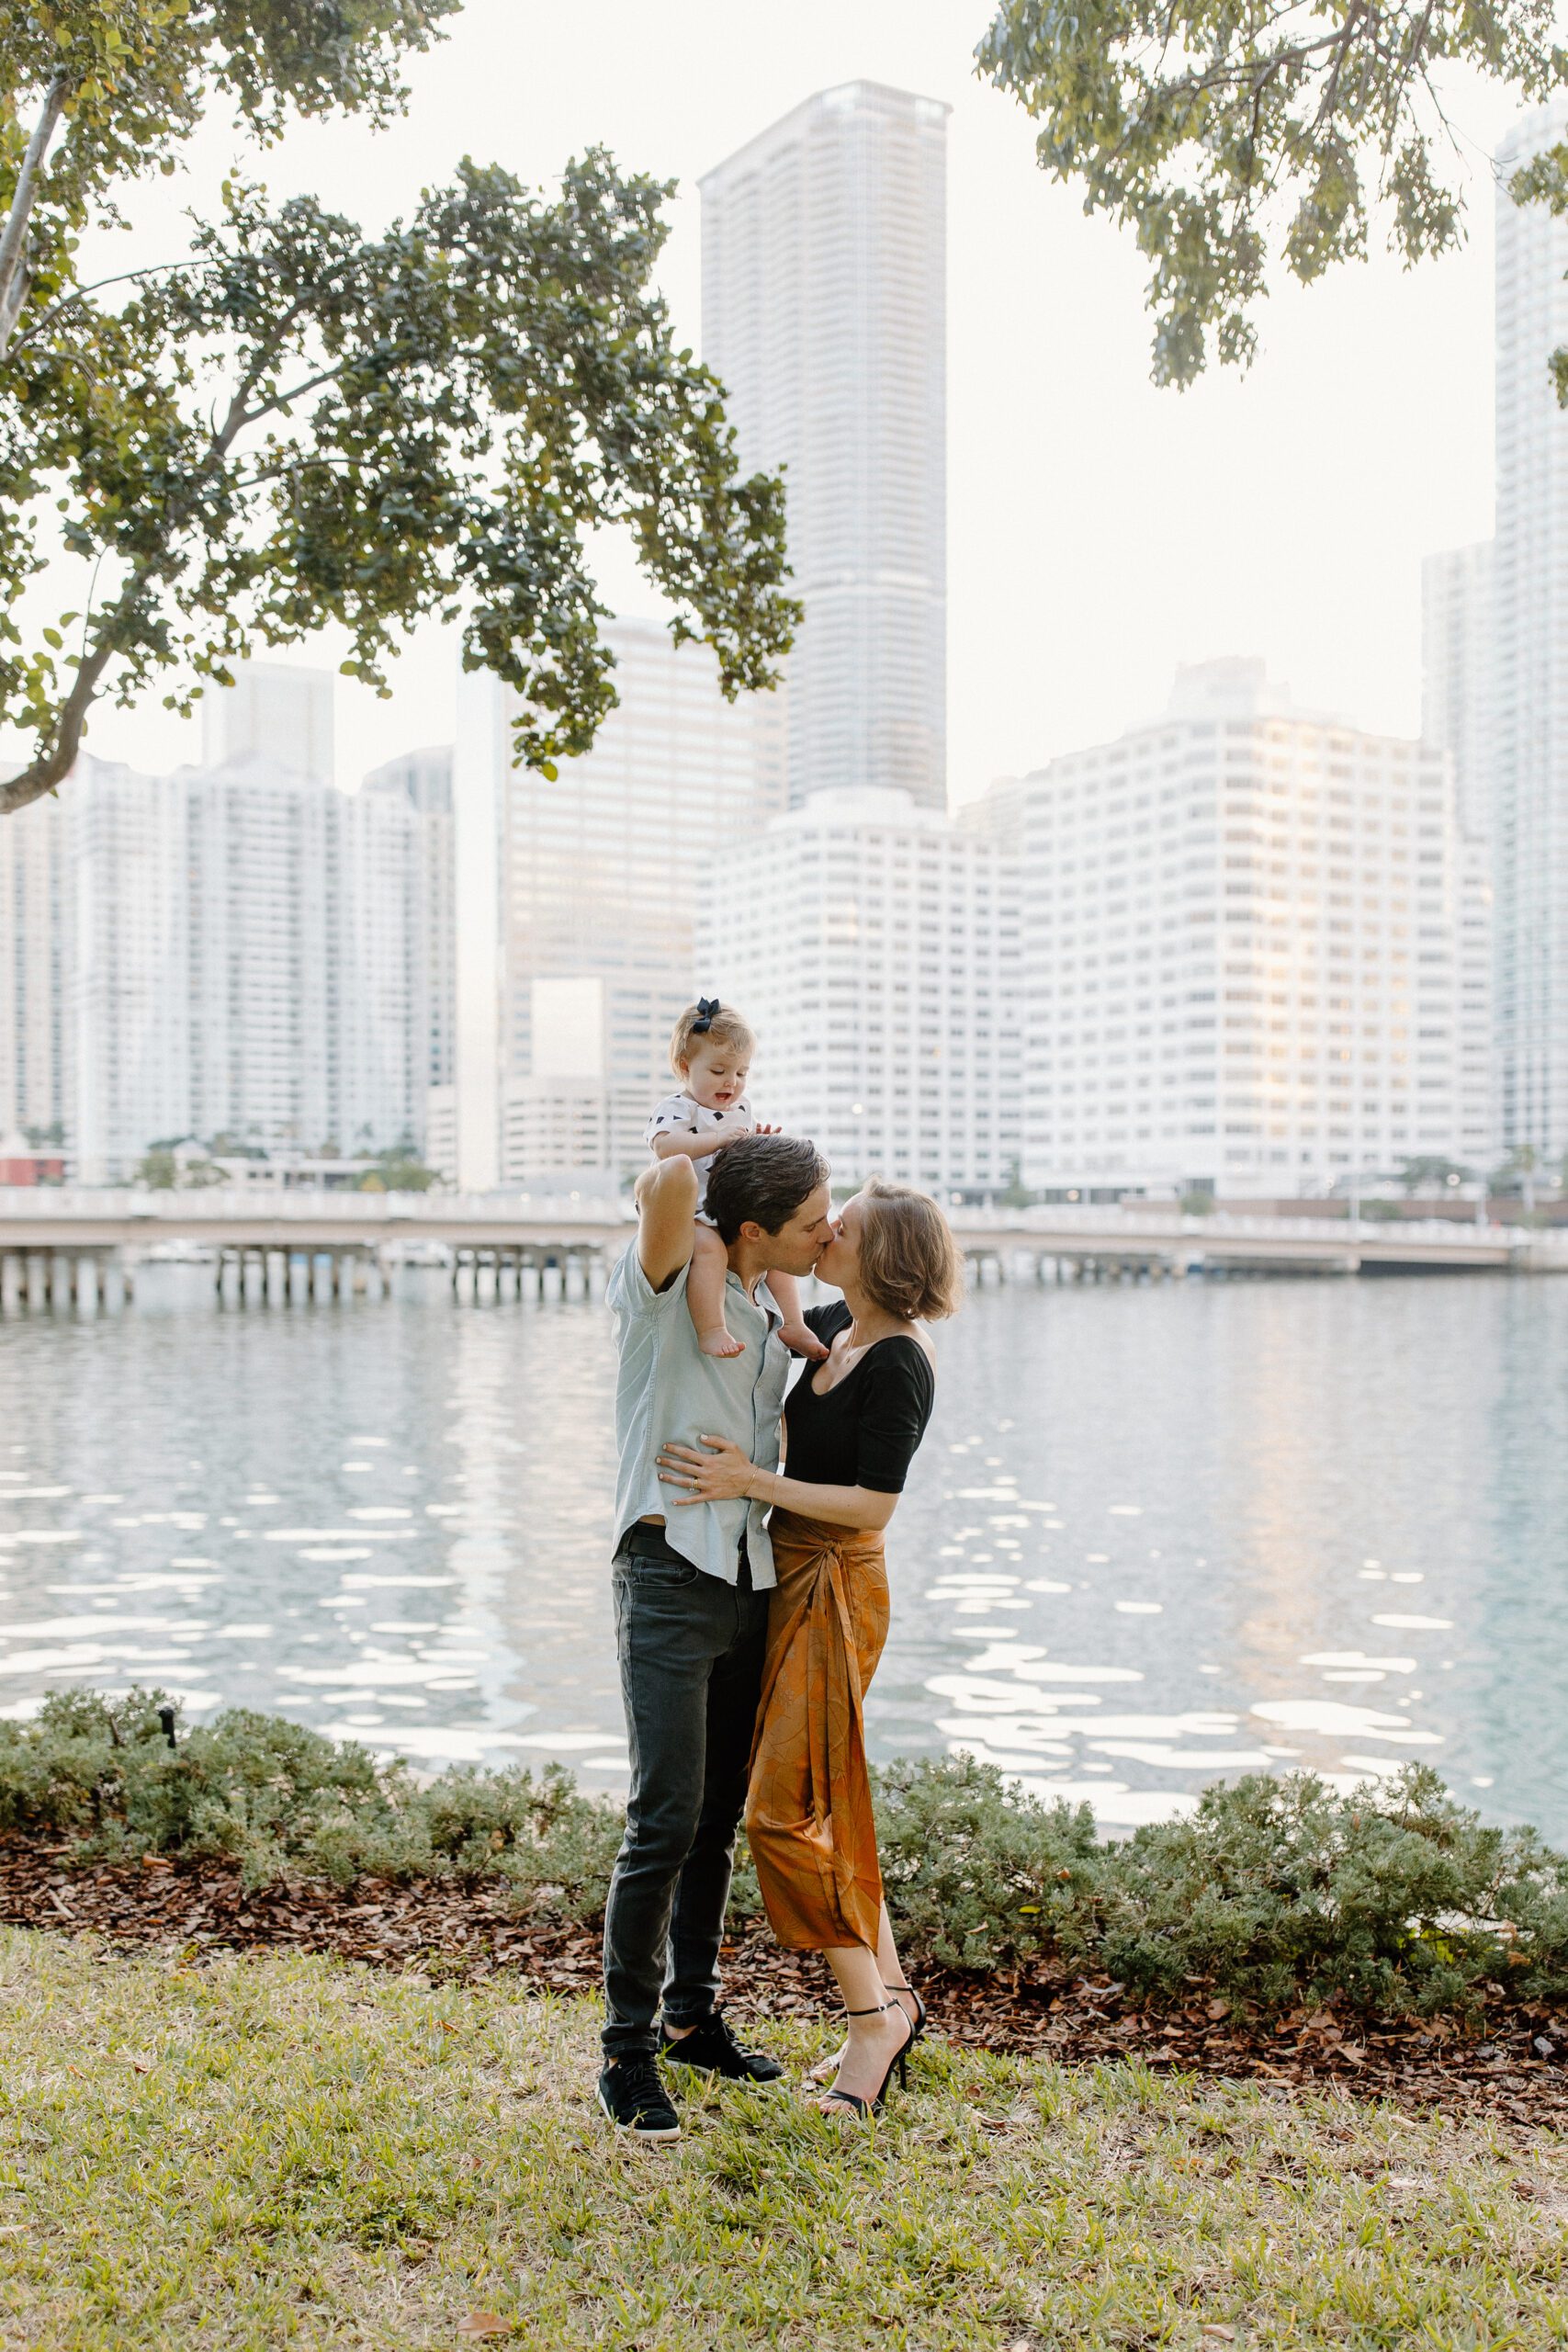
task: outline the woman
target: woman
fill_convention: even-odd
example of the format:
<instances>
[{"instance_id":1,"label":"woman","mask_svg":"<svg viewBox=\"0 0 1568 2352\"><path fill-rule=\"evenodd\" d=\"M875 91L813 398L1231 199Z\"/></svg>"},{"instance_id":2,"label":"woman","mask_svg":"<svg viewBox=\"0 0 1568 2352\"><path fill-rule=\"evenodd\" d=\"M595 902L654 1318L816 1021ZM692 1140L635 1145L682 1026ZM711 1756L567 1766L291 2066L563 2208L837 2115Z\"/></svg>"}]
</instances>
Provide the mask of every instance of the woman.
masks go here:
<instances>
[{"instance_id":1,"label":"woman","mask_svg":"<svg viewBox=\"0 0 1568 2352\"><path fill-rule=\"evenodd\" d=\"M924 2027L924 2007L903 1977L883 1896L865 1753L863 1698L887 1635L888 1599L883 1538L931 1412L935 1370L923 1323L953 1313L963 1298L962 1263L942 1213L925 1194L874 1180L845 1205L816 1272L843 1297L807 1313L806 1322L830 1351L825 1362L806 1367L784 1406L784 1470L760 1471L733 1442L704 1437L702 1451L671 1442L660 1453L660 1475L682 1505L750 1496L773 1506L770 1526L776 1574L745 1820L771 1924L786 1949L822 1951L841 1991L850 2028L819 2104L825 2111L863 2115L880 2109L891 2075Z\"/></svg>"}]
</instances>

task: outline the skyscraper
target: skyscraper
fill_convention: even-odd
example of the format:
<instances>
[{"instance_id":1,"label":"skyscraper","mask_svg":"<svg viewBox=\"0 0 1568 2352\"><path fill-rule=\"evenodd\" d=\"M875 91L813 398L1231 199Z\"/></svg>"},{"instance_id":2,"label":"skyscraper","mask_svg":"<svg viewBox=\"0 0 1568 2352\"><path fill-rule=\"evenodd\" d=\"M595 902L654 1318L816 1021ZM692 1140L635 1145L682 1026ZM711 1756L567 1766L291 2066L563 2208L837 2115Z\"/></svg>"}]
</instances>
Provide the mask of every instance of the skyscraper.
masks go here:
<instances>
[{"instance_id":1,"label":"skyscraper","mask_svg":"<svg viewBox=\"0 0 1568 2352\"><path fill-rule=\"evenodd\" d=\"M955 824L901 792L868 789L817 794L742 844L709 874L698 943L702 969L718 978L758 1030L759 1048L750 1091L761 1115L813 1137L829 1159L836 1182L857 1182L874 1171L940 1192L984 1196L1004 1189L1014 1177L1022 1131L1018 1064L1019 925L1016 871L986 828Z\"/></svg>"},{"instance_id":2,"label":"skyscraper","mask_svg":"<svg viewBox=\"0 0 1568 2352\"><path fill-rule=\"evenodd\" d=\"M254 660L237 664L233 688L208 687L201 705L204 727L204 765L212 768L254 752L276 764L327 784L334 777L333 675L328 671Z\"/></svg>"},{"instance_id":3,"label":"skyscraper","mask_svg":"<svg viewBox=\"0 0 1568 2352\"><path fill-rule=\"evenodd\" d=\"M64 979L69 954L67 831L64 803L48 795L28 810L0 821L0 1138L20 1134L64 1133L70 1115L70 1038Z\"/></svg>"},{"instance_id":4,"label":"skyscraper","mask_svg":"<svg viewBox=\"0 0 1568 2352\"><path fill-rule=\"evenodd\" d=\"M400 795L420 816L423 876L423 909L424 987L427 1015L427 1066L423 1083L431 1088L451 1087L455 1075L456 985L456 914L452 786L453 751L448 744L405 752L365 775L363 789L367 793Z\"/></svg>"},{"instance_id":5,"label":"skyscraper","mask_svg":"<svg viewBox=\"0 0 1568 2352\"><path fill-rule=\"evenodd\" d=\"M1494 746L1492 737L1494 545L1488 540L1431 555L1422 563L1423 657L1422 739L1450 752L1453 760L1461 825L1475 840L1489 843L1493 828Z\"/></svg>"},{"instance_id":6,"label":"skyscraper","mask_svg":"<svg viewBox=\"0 0 1568 2352\"><path fill-rule=\"evenodd\" d=\"M1496 503L1494 707L1495 773L1494 856L1497 936L1497 1046L1504 1142L1553 1159L1568 1150L1568 413L1560 407L1548 367L1552 352L1568 345L1568 223L1540 205L1517 207L1508 192L1509 178L1530 157L1563 138L1568 111L1560 105L1527 117L1499 152L1496 177Z\"/></svg>"},{"instance_id":7,"label":"skyscraper","mask_svg":"<svg viewBox=\"0 0 1568 2352\"><path fill-rule=\"evenodd\" d=\"M88 1182L123 1179L152 1140L173 1140L192 1132L188 852L188 797L179 779L141 775L122 765L83 759L64 788L70 853L70 967L66 981L73 1106L68 1130L78 1176ZM35 812L28 808L6 823L23 822Z\"/></svg>"},{"instance_id":8,"label":"skyscraper","mask_svg":"<svg viewBox=\"0 0 1568 2352\"><path fill-rule=\"evenodd\" d=\"M704 356L723 380L744 467L786 469L787 543L805 616L788 668L789 798L796 806L817 789L864 786L907 789L919 805L945 808L945 104L860 80L815 95L704 176L703 190Z\"/></svg>"},{"instance_id":9,"label":"skyscraper","mask_svg":"<svg viewBox=\"0 0 1568 2352\"><path fill-rule=\"evenodd\" d=\"M1295 1192L1430 1154L1483 1166L1490 1146L1487 1070L1489 940L1487 891L1478 850L1460 827L1453 781L1442 752L1296 710L1254 662L1219 662L1181 673L1166 716L1106 744L1061 758L1000 793L998 831L1011 835L1021 862L1026 1184L1043 1188L1208 1182L1235 1193Z\"/></svg>"},{"instance_id":10,"label":"skyscraper","mask_svg":"<svg viewBox=\"0 0 1568 2352\"><path fill-rule=\"evenodd\" d=\"M0 967L0 1129L62 1126L77 1174L87 1182L125 1181L152 1142L224 1135L266 1147L386 1147L423 1129L428 1023L424 998L422 818L402 795L349 795L252 752L218 767L150 776L84 756L60 797L28 806L0 827L0 906L10 920Z\"/></svg>"},{"instance_id":11,"label":"skyscraper","mask_svg":"<svg viewBox=\"0 0 1568 2352\"><path fill-rule=\"evenodd\" d=\"M661 624L619 619L607 625L620 699L590 753L561 764L557 779L512 764L507 691L487 673L462 680L454 773L457 831L458 1001L457 1170L465 1189L547 1178L591 1170L626 1174L642 1163L647 1112L670 1084L666 1057L670 1028L697 980L693 931L705 876L726 874L737 844L784 802L777 697L765 694L724 700L710 650L674 644Z\"/></svg>"}]
</instances>

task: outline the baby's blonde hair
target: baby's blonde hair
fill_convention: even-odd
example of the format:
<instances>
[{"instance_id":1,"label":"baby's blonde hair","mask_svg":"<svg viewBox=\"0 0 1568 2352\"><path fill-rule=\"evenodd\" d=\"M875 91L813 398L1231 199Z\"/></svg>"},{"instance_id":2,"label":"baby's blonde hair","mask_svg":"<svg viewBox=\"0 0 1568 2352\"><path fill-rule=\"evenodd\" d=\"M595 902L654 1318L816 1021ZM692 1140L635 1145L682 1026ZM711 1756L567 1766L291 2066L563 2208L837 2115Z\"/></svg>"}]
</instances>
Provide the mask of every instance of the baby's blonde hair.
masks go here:
<instances>
[{"instance_id":1,"label":"baby's blonde hair","mask_svg":"<svg viewBox=\"0 0 1568 2352\"><path fill-rule=\"evenodd\" d=\"M673 1075L683 1076L696 1046L709 1042L726 1047L739 1056L749 1057L755 1049L753 1031L739 1014L721 1006L718 1000L702 999L681 1013L671 1039L670 1060Z\"/></svg>"}]
</instances>

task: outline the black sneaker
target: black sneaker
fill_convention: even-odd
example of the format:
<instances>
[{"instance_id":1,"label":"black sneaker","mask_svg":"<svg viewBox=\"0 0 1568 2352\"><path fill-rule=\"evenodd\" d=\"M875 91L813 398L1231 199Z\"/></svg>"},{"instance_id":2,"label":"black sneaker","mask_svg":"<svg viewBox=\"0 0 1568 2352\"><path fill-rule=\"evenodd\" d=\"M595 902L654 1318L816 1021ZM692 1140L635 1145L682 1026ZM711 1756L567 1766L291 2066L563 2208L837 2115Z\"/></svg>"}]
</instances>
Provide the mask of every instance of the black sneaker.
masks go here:
<instances>
[{"instance_id":1,"label":"black sneaker","mask_svg":"<svg viewBox=\"0 0 1568 2352\"><path fill-rule=\"evenodd\" d=\"M598 2081L597 2099L604 2115L619 2129L647 2141L670 2141L681 2135L680 2122L651 2052L633 2052L606 2065Z\"/></svg>"},{"instance_id":2,"label":"black sneaker","mask_svg":"<svg viewBox=\"0 0 1568 2352\"><path fill-rule=\"evenodd\" d=\"M682 2064L729 2080L768 2084L782 2079L786 2069L766 2053L743 2047L736 2040L720 2008L716 2009L688 2033L676 2038L661 2028L660 2050L667 2062Z\"/></svg>"}]
</instances>

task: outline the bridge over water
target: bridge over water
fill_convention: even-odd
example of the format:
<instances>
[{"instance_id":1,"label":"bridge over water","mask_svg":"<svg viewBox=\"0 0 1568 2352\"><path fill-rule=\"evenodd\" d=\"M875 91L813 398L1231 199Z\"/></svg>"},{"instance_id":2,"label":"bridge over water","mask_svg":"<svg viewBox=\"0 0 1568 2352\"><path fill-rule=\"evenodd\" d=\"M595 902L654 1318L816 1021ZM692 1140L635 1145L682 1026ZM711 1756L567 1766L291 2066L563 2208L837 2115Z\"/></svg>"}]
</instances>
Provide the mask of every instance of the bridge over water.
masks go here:
<instances>
[{"instance_id":1,"label":"bridge over water","mask_svg":"<svg viewBox=\"0 0 1568 2352\"><path fill-rule=\"evenodd\" d=\"M185 1258L210 1263L219 1296L325 1296L384 1286L393 1264L423 1262L449 1268L454 1296L493 1297L554 1288L585 1295L633 1229L629 1214L605 1200L539 1195L253 1191L222 1187L188 1191L0 1187L0 1306L103 1303L115 1291L133 1296L137 1268L148 1259ZM1013 1210L954 1209L953 1233L978 1278L1054 1280L1179 1279L1194 1274L1568 1271L1568 1234L1455 1221L1182 1215L1171 1204L1133 1204L1123 1207L1075 1204Z\"/></svg>"}]
</instances>

